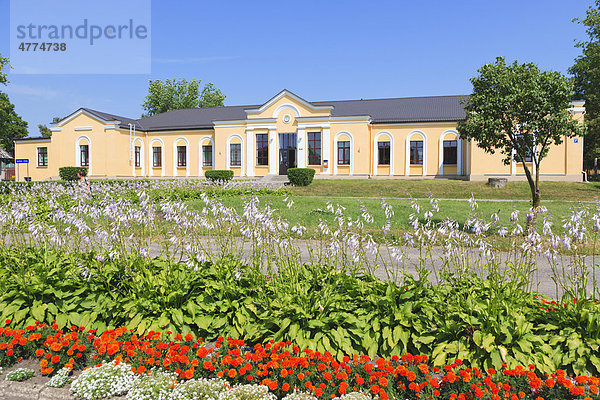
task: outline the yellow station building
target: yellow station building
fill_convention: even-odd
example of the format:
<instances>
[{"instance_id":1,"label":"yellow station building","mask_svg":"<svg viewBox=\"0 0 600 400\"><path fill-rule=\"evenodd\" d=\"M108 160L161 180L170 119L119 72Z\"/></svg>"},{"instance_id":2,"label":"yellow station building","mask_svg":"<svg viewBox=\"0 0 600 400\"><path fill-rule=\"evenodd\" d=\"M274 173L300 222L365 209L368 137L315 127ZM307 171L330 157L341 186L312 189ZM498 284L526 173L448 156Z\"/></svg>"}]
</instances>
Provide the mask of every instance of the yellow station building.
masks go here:
<instances>
[{"instance_id":1,"label":"yellow station building","mask_svg":"<svg viewBox=\"0 0 600 400\"><path fill-rule=\"evenodd\" d=\"M285 175L289 167L304 167L316 169L316 178L365 177L388 178L454 178L470 180L486 180L490 177L504 177L516 180L525 179L522 166L517 161L504 165L500 154L488 155L473 142L461 139L456 130L457 122L464 118L463 96L446 96L310 102L285 89L262 105L238 106L176 110L140 119L132 119L85 108L80 109L53 125L51 138L28 138L15 141L15 158L29 160L28 173L24 164L18 164L17 178L22 181L27 173L34 181L58 178L60 166L85 166L91 178L141 178L202 177L207 169L232 169L236 177L259 177L269 175ZM552 147L542 165L541 178L547 180L582 181L583 151L583 138L566 138L561 145ZM571 110L575 118L583 122L584 102L573 102Z\"/></svg>"}]
</instances>

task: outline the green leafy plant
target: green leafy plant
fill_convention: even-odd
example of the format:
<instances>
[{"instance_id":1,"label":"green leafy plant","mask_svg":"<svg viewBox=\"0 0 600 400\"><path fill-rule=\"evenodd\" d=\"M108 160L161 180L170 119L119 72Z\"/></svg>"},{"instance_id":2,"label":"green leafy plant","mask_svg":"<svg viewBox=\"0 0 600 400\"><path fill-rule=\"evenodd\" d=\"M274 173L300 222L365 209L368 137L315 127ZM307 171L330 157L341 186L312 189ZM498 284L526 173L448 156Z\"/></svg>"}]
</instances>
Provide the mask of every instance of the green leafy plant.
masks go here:
<instances>
[{"instance_id":1,"label":"green leafy plant","mask_svg":"<svg viewBox=\"0 0 600 400\"><path fill-rule=\"evenodd\" d=\"M66 181L74 181L78 179L78 174L81 170L84 174L84 176L87 176L88 171L86 167L63 167L59 168L59 174L60 178Z\"/></svg>"},{"instance_id":2,"label":"green leafy plant","mask_svg":"<svg viewBox=\"0 0 600 400\"><path fill-rule=\"evenodd\" d=\"M205 172L205 177L210 180L213 181L228 181L232 179L234 174L232 170L208 170L206 171Z\"/></svg>"},{"instance_id":3,"label":"green leafy plant","mask_svg":"<svg viewBox=\"0 0 600 400\"><path fill-rule=\"evenodd\" d=\"M307 186L311 183L313 179L315 174L315 170L310 168L289 168L287 171L288 178L291 184L295 186Z\"/></svg>"}]
</instances>

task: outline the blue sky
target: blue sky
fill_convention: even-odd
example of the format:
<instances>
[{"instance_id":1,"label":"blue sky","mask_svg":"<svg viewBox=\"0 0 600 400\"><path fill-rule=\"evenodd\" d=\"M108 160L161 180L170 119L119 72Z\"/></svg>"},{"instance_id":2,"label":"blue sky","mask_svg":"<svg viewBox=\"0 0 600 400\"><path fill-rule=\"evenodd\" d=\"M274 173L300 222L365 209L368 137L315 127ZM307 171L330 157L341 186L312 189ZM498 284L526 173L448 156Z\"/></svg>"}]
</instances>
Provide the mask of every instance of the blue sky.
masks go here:
<instances>
[{"instance_id":1,"label":"blue sky","mask_svg":"<svg viewBox=\"0 0 600 400\"><path fill-rule=\"evenodd\" d=\"M29 124L30 136L38 136L38 123L49 123L53 116L65 116L83 106L129 117L140 117L149 79L186 78L212 82L226 94L226 105L261 104L285 87L310 101L459 94L470 93L469 79L483 63L493 61L497 55L511 60L535 62L542 68L566 72L579 52L573 40L586 38L584 28L570 21L575 17L583 17L592 0L538 0L372 1L229 1L164 1L152 0L152 70L150 74L112 75L9 75L9 86L0 89L8 93L18 112ZM9 56L9 0L0 0L0 55ZM127 62L128 54L117 54L114 62Z\"/></svg>"}]
</instances>

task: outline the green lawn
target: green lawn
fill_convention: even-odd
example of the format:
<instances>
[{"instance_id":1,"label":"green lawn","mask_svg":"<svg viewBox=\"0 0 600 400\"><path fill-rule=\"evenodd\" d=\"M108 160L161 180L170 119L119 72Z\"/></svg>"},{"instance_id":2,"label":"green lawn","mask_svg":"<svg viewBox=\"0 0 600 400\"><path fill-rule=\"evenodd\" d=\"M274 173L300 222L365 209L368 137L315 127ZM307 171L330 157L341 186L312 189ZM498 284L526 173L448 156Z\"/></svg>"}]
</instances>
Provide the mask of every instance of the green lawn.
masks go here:
<instances>
[{"instance_id":1,"label":"green lawn","mask_svg":"<svg viewBox=\"0 0 600 400\"><path fill-rule=\"evenodd\" d=\"M311 231L318 227L319 217L332 222L333 216L325 211L327 202L340 205L346 208L345 214L355 219L360 215L360 204L364 205L374 218L374 223L368 226L370 230L379 231L385 220L379 199L363 198L364 199L330 196L292 196L294 203L293 207L288 210L281 196L258 196L262 204L269 203L278 210L278 214L293 224L300 223L304 225ZM484 201L478 201L478 215L488 221L493 212L499 212L500 222L508 226L511 212L515 209L521 210L520 222L525 223L525 213L529 207L529 203L520 201L512 202ZM470 206L467 201L451 200L441 200L439 204L440 212L434 216L435 221L449 217L463 224L466 220L470 211ZM409 230L408 217L413 211L410 207L410 199L390 199L386 200L388 204L392 205L395 213L392 224L392 232L397 233ZM544 204L552 216L557 233L562 231L561 218L568 216L572 207L579 207L577 203L561 201L552 201ZM225 205L235 207L241 214L243 198L227 197L222 200ZM202 200L192 200L187 203L193 208L200 209L203 205ZM423 206L423 211L430 208L428 200L422 200L418 202Z\"/></svg>"},{"instance_id":2,"label":"green lawn","mask_svg":"<svg viewBox=\"0 0 600 400\"><path fill-rule=\"evenodd\" d=\"M315 180L308 187L295 187L290 190L297 196L362 197L404 198L409 197L423 198L432 195L437 198L460 199L469 198L472 192L476 199L496 199L529 200L531 196L528 182L509 182L504 189L493 189L484 182L474 182L442 179L436 180L383 180L353 179L351 180ZM600 201L600 183L560 182L541 182L542 201L547 200L590 201Z\"/></svg>"}]
</instances>

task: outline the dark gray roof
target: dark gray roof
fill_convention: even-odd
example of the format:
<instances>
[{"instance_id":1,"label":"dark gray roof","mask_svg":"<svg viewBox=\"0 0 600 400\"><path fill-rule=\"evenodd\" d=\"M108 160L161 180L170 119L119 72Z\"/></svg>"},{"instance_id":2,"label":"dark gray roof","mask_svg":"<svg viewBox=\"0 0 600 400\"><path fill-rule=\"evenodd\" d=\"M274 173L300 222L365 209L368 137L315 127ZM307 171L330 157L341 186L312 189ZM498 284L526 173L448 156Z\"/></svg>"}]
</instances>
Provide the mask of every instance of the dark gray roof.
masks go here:
<instances>
[{"instance_id":1,"label":"dark gray roof","mask_svg":"<svg viewBox=\"0 0 600 400\"><path fill-rule=\"evenodd\" d=\"M347 116L371 116L373 123L396 123L419 122L450 121L456 121L464 119L465 113L461 100L468 96L436 96L432 97L421 97L377 99L338 101L310 102L314 105L333 105L332 116L336 117Z\"/></svg>"},{"instance_id":2,"label":"dark gray roof","mask_svg":"<svg viewBox=\"0 0 600 400\"><path fill-rule=\"evenodd\" d=\"M138 120L133 119L125 117L107 113L95 110L88 108L82 108L82 109L99 118L105 121L113 121L117 120L120 121L120 127L124 128L128 128L129 123L136 126L136 129L142 129L142 125L140 124Z\"/></svg>"},{"instance_id":3,"label":"dark gray roof","mask_svg":"<svg viewBox=\"0 0 600 400\"><path fill-rule=\"evenodd\" d=\"M332 101L309 102L315 106L333 106L331 114L334 117L370 116L373 123L446 122L452 122L464 119L465 113L461 101L469 96L432 96L428 97L418 97ZM148 131L199 129L212 129L214 121L230 121L243 120L247 118L245 110L259 108L263 105L246 105L244 106L228 106L207 108L179 109L136 120L87 108L81 108L105 121L120 120L120 127L128 129L130 123L134 125L137 130Z\"/></svg>"},{"instance_id":4,"label":"dark gray roof","mask_svg":"<svg viewBox=\"0 0 600 400\"><path fill-rule=\"evenodd\" d=\"M310 104L317 106L333 106L332 116L336 117L357 116L371 116L373 123L400 123L417 122L456 121L464 119L465 113L461 100L469 96L433 96L431 97L417 97L401 98L311 102ZM175 110L136 120L144 130L150 131L186 129L212 129L214 121L242 120L246 119L245 109L258 108L262 105L247 105L245 106L231 106L207 108Z\"/></svg>"},{"instance_id":5,"label":"dark gray roof","mask_svg":"<svg viewBox=\"0 0 600 400\"><path fill-rule=\"evenodd\" d=\"M191 109L180 109L167 112L148 117L142 118L138 121L147 131L188 129L207 129L213 127L213 121L243 120L247 117L244 110L248 108L258 107L260 106L226 106L222 107L201 108Z\"/></svg>"}]
</instances>

